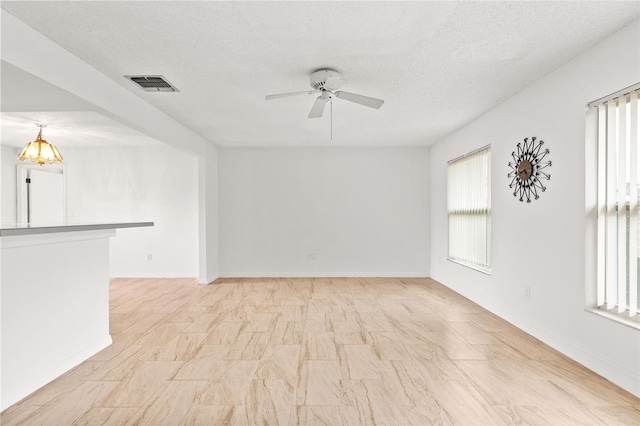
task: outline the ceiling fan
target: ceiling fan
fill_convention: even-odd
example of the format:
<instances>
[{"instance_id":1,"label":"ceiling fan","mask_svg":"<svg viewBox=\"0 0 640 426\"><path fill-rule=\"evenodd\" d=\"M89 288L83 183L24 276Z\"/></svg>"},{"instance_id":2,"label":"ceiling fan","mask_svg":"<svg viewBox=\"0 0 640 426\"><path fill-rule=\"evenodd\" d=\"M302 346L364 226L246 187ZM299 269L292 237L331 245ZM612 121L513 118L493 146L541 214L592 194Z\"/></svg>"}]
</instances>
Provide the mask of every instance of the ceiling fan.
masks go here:
<instances>
[{"instance_id":1,"label":"ceiling fan","mask_svg":"<svg viewBox=\"0 0 640 426\"><path fill-rule=\"evenodd\" d=\"M291 96L304 95L319 93L319 94L310 111L308 118L317 118L322 117L326 104L334 98L342 99L372 108L379 109L384 102L383 100L343 91L337 91L347 80L337 72L330 69L321 69L310 74L310 84L313 90L267 95L264 99L269 100Z\"/></svg>"}]
</instances>

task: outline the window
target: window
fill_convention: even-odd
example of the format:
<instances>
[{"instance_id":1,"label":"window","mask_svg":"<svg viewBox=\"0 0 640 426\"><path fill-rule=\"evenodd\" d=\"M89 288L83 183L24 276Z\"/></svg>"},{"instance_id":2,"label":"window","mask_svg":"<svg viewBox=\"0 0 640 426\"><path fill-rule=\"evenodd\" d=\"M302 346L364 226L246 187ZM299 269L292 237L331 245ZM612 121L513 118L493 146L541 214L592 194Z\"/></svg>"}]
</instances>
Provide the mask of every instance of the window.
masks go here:
<instances>
[{"instance_id":1,"label":"window","mask_svg":"<svg viewBox=\"0 0 640 426\"><path fill-rule=\"evenodd\" d=\"M491 262L491 210L490 181L490 146L488 146L448 162L448 188L449 260L486 272L490 272Z\"/></svg>"},{"instance_id":2,"label":"window","mask_svg":"<svg viewBox=\"0 0 640 426\"><path fill-rule=\"evenodd\" d=\"M597 128L597 292L596 299L597 307L619 315L637 320L638 307L640 303L639 278L640 260L639 256L638 201L640 196L639 179L639 170L640 160L638 126L640 120L638 104L639 83L618 93L590 104L589 116L596 120Z\"/></svg>"}]
</instances>

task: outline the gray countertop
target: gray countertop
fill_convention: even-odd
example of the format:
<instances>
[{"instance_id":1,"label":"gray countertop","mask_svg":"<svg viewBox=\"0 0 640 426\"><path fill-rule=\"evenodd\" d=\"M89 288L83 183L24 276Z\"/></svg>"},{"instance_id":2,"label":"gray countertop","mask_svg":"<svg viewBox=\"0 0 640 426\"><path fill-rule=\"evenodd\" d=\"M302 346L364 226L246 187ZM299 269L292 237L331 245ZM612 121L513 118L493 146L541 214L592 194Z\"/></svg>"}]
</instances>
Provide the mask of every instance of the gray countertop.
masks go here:
<instances>
[{"instance_id":1,"label":"gray countertop","mask_svg":"<svg viewBox=\"0 0 640 426\"><path fill-rule=\"evenodd\" d=\"M53 224L35 224L13 223L2 223L0 230L0 237L26 235L71 232L122 228L143 227L154 226L154 222L130 222L126 223L75 223Z\"/></svg>"}]
</instances>

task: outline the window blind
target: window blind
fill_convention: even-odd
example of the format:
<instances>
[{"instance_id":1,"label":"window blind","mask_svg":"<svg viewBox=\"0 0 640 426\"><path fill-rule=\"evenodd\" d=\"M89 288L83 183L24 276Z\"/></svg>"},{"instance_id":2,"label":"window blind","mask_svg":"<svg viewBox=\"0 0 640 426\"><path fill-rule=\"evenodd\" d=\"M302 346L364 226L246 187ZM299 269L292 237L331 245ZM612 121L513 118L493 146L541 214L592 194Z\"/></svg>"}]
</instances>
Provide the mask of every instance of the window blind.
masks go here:
<instances>
[{"instance_id":1,"label":"window blind","mask_svg":"<svg viewBox=\"0 0 640 426\"><path fill-rule=\"evenodd\" d=\"M489 146L448 162L448 194L449 242L449 259L485 270L489 269L491 265L491 237L490 166L491 151Z\"/></svg>"},{"instance_id":2,"label":"window blind","mask_svg":"<svg viewBox=\"0 0 640 426\"><path fill-rule=\"evenodd\" d=\"M594 105L597 117L598 175L598 276L597 303L599 307L621 314L626 312L631 318L638 313L639 295L638 267L640 262L638 255L639 236L638 231L639 164L640 160L638 126L640 120L638 100L640 85L636 85L614 96L610 96L601 102Z\"/></svg>"}]
</instances>

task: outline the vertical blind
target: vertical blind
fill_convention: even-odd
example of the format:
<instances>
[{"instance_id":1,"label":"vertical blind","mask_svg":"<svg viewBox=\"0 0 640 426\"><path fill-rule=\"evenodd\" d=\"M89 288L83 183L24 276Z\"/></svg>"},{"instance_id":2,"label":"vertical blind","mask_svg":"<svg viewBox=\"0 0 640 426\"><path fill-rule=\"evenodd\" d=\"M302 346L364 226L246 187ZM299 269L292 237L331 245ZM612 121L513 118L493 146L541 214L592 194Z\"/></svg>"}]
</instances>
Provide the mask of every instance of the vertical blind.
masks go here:
<instances>
[{"instance_id":1,"label":"vertical blind","mask_svg":"<svg viewBox=\"0 0 640 426\"><path fill-rule=\"evenodd\" d=\"M483 269L489 269L491 265L491 229L490 162L491 152L488 146L448 163L448 196L449 240L449 259Z\"/></svg>"},{"instance_id":2,"label":"vertical blind","mask_svg":"<svg viewBox=\"0 0 640 426\"><path fill-rule=\"evenodd\" d=\"M638 271L639 263L638 250L639 239L638 230L639 165L640 161L638 123L640 119L638 105L640 85L636 85L618 95L596 103L590 113L597 115L598 177L598 251L597 303L599 307L619 313L627 313L631 318L637 314L640 294L639 290Z\"/></svg>"}]
</instances>

